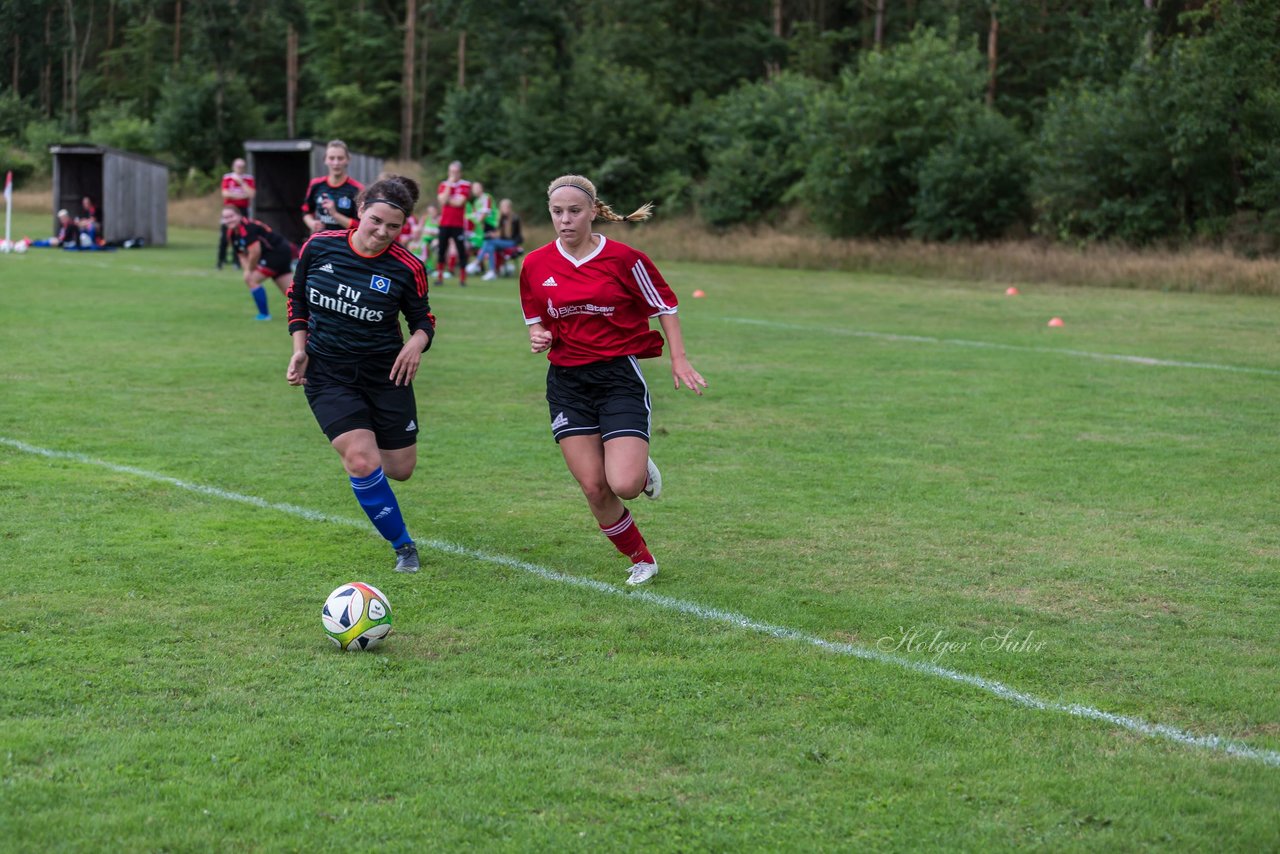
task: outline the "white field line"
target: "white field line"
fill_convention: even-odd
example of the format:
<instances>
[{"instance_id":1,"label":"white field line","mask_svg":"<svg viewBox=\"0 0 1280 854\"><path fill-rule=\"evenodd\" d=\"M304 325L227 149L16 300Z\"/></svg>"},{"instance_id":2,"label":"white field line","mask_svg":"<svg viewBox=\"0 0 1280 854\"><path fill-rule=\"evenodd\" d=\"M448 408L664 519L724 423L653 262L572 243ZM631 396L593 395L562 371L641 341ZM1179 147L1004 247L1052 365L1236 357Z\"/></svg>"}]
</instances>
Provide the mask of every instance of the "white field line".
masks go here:
<instances>
[{"instance_id":1,"label":"white field line","mask_svg":"<svg viewBox=\"0 0 1280 854\"><path fill-rule=\"evenodd\" d=\"M1132 355L1102 353L1062 348L1039 347L964 339L942 338L927 336L866 331L835 327L810 326L750 318L722 317L723 321L728 322L811 333L824 333L833 335L890 341L1023 352L1055 354L1160 367L1187 368L1275 376L1280 376L1280 370L1252 367L1161 359Z\"/></svg>"},{"instance_id":2,"label":"white field line","mask_svg":"<svg viewBox=\"0 0 1280 854\"><path fill-rule=\"evenodd\" d=\"M727 624L760 634L810 645L831 653L862 659L973 687L1022 707L1097 721L1147 737L1160 738L1190 747L1218 752L1280 769L1280 752L1253 747L1245 743L1214 735L1197 735L1174 727L1081 705L1046 700L991 679L849 643L831 641L792 628L761 622L734 612L722 610L644 590L630 591L601 581L569 575L505 555L493 554L458 544L433 539L418 541L421 547L525 572L543 579L610 596L620 596L710 622ZM197 484L130 466L115 464L76 453L40 448L15 439L0 436L0 444L33 455L76 462L169 485L187 491L319 522L335 524L369 531L367 520L333 515L286 503L279 503L210 486Z\"/></svg>"}]
</instances>

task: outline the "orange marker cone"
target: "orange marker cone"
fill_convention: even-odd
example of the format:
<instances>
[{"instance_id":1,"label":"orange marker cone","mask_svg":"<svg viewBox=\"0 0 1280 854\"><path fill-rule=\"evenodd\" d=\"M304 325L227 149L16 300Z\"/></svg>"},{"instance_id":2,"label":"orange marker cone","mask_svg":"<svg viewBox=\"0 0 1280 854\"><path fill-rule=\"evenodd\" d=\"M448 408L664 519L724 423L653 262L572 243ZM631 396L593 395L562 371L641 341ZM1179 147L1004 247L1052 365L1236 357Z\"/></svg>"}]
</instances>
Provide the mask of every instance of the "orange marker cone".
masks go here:
<instances>
[{"instance_id":1,"label":"orange marker cone","mask_svg":"<svg viewBox=\"0 0 1280 854\"><path fill-rule=\"evenodd\" d=\"M1008 296L1016 296L1020 293L1017 287L1010 287L1006 288L1005 295Z\"/></svg>"},{"instance_id":2,"label":"orange marker cone","mask_svg":"<svg viewBox=\"0 0 1280 854\"><path fill-rule=\"evenodd\" d=\"M699 289L692 292L692 297L697 298L702 298L706 296L705 292L703 290Z\"/></svg>"},{"instance_id":3,"label":"orange marker cone","mask_svg":"<svg viewBox=\"0 0 1280 854\"><path fill-rule=\"evenodd\" d=\"M1050 327L1064 327L1064 321L1059 317L1054 317L1049 320L1047 325Z\"/></svg>"}]
</instances>

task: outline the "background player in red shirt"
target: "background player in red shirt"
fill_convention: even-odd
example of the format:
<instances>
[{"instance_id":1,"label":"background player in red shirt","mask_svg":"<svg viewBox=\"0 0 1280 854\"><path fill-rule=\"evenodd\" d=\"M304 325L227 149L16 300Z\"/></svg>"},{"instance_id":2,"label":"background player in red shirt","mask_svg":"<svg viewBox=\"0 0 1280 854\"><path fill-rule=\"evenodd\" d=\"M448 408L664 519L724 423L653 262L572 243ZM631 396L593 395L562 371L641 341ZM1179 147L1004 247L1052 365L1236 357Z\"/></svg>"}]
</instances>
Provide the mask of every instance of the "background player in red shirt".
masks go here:
<instances>
[{"instance_id":1,"label":"background player in red shirt","mask_svg":"<svg viewBox=\"0 0 1280 854\"><path fill-rule=\"evenodd\" d=\"M462 177L462 165L459 160L449 164L447 178L439 183L437 190L440 212L438 235L437 266L438 281L442 283L447 265L450 241L455 245L458 258L460 285L465 287L467 273L466 206L471 197L471 183Z\"/></svg>"},{"instance_id":2,"label":"background player in red shirt","mask_svg":"<svg viewBox=\"0 0 1280 854\"><path fill-rule=\"evenodd\" d=\"M642 584L658 573L658 565L623 502L642 494L656 499L661 491L660 473L649 457L650 397L637 359L660 356L666 337L675 389L683 384L700 395L707 384L686 356L675 295L645 253L590 230L597 216L610 221L638 221L650 218L650 204L622 217L598 199L592 182L580 176L568 175L555 179L548 187L549 211L559 239L528 254L520 273L520 292L532 353L548 352L547 396L553 434L603 533L631 563L627 584ZM663 333L650 329L650 318L657 316Z\"/></svg>"},{"instance_id":3,"label":"background player in red shirt","mask_svg":"<svg viewBox=\"0 0 1280 854\"><path fill-rule=\"evenodd\" d=\"M421 261L396 240L419 195L418 185L410 179L393 175L373 183L359 195L358 220L355 229L320 231L305 244L289 294L289 327L294 349L285 376L290 385L302 385L316 420L340 456L356 498L377 530L396 551L396 571L416 573L421 562L388 479L407 480L416 468L418 423L413 382L436 326L427 301L427 274ZM406 341L399 322L402 314L410 334Z\"/></svg>"},{"instance_id":4,"label":"background player in red shirt","mask_svg":"<svg viewBox=\"0 0 1280 854\"><path fill-rule=\"evenodd\" d=\"M356 199L364 185L347 175L350 159L348 146L342 140L334 139L327 144L325 161L328 175L313 178L308 186L302 207L305 222L313 233L323 229L349 229L356 217L357 205Z\"/></svg>"},{"instance_id":5,"label":"background player in red shirt","mask_svg":"<svg viewBox=\"0 0 1280 854\"><path fill-rule=\"evenodd\" d=\"M242 158L236 158L232 164L232 171L224 174L221 183L221 193L224 206L230 205L238 209L241 215L247 217L252 199L256 193L256 183L254 177L247 173L247 162ZM221 231L217 259L217 268L221 269L225 263L228 245L227 238L227 231L224 227Z\"/></svg>"}]
</instances>

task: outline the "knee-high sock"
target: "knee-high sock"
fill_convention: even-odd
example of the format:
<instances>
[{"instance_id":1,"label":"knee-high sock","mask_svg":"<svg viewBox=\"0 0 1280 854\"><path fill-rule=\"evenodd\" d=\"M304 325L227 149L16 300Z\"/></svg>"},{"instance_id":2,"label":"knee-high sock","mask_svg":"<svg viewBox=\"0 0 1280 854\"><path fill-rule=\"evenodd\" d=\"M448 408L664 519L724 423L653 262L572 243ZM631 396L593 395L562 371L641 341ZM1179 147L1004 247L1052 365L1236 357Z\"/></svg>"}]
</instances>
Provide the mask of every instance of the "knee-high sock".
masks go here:
<instances>
[{"instance_id":1,"label":"knee-high sock","mask_svg":"<svg viewBox=\"0 0 1280 854\"><path fill-rule=\"evenodd\" d=\"M412 541L405 524L397 500L381 466L366 478L350 477L351 486L359 503L379 532L395 549Z\"/></svg>"},{"instance_id":2,"label":"knee-high sock","mask_svg":"<svg viewBox=\"0 0 1280 854\"><path fill-rule=\"evenodd\" d=\"M617 522L608 526L601 526L602 533L612 542L619 552L626 556L634 563L643 561L650 562L654 561L645 541L638 528L635 524L629 510L624 509L624 513Z\"/></svg>"},{"instance_id":3,"label":"knee-high sock","mask_svg":"<svg viewBox=\"0 0 1280 854\"><path fill-rule=\"evenodd\" d=\"M250 292L257 306L259 313L264 314L269 314L267 298L264 287L260 285L250 290Z\"/></svg>"}]
</instances>

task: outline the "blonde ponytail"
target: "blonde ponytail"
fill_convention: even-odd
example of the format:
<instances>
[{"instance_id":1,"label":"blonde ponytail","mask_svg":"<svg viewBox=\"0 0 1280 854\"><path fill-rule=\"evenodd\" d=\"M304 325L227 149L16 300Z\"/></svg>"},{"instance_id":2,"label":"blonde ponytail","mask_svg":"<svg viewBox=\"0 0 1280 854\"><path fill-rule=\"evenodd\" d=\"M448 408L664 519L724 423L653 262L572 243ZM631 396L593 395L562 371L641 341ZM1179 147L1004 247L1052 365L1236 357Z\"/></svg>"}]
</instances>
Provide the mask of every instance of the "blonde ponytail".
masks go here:
<instances>
[{"instance_id":1,"label":"blonde ponytail","mask_svg":"<svg viewBox=\"0 0 1280 854\"><path fill-rule=\"evenodd\" d=\"M646 203L630 214L624 215L617 214L609 205L598 199L594 186L591 181L581 175L564 175L551 182L548 187L547 194L549 199L554 191L563 187L572 187L584 193L589 197L598 216L606 221L619 222L639 222L651 219L653 207L652 202Z\"/></svg>"}]
</instances>

